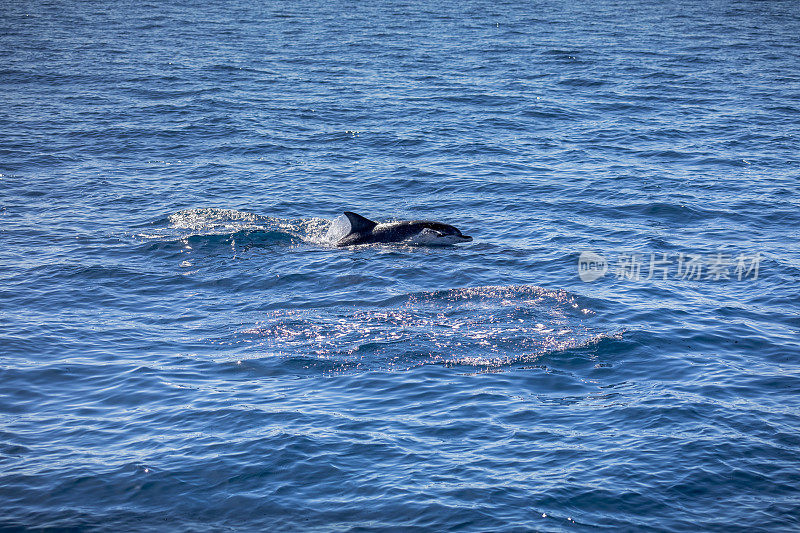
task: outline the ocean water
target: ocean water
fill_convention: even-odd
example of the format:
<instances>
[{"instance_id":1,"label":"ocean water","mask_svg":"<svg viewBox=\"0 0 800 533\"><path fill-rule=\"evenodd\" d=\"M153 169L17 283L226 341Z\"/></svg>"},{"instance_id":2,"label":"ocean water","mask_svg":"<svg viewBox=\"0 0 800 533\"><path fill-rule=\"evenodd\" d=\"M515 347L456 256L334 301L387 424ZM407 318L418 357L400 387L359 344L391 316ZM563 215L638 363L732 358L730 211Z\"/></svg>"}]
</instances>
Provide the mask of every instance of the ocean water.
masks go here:
<instances>
[{"instance_id":1,"label":"ocean water","mask_svg":"<svg viewBox=\"0 0 800 533\"><path fill-rule=\"evenodd\" d=\"M177 530L759 531L800 530L800 193L800 4L794 1L658 2L307 1L127 2L25 0L0 4L0 529ZM381 221L423 218L448 222L475 238L472 243L451 247L375 246L338 248L326 237L344 209Z\"/></svg>"}]
</instances>

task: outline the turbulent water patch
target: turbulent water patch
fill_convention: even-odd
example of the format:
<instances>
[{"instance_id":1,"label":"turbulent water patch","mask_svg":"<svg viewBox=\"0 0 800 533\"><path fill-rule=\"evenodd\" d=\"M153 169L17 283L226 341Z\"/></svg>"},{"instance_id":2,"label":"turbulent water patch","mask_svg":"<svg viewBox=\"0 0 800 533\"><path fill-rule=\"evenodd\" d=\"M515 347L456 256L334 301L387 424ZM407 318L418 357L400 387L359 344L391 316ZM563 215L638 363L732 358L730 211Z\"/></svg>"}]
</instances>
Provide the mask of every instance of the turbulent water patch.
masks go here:
<instances>
[{"instance_id":1,"label":"turbulent water patch","mask_svg":"<svg viewBox=\"0 0 800 533\"><path fill-rule=\"evenodd\" d=\"M603 328L594 311L579 297L564 291L531 286L485 286L409 294L385 305L349 310L308 309L273 311L257 324L238 333L237 344L251 344L253 357L268 355L295 357L299 354L312 360L329 362L337 369L357 368L362 369L386 368L405 369L426 364L454 364L491 367L534 361L543 355L591 345L602 339L620 334Z\"/></svg>"},{"instance_id":2,"label":"turbulent water patch","mask_svg":"<svg viewBox=\"0 0 800 533\"><path fill-rule=\"evenodd\" d=\"M259 215L248 211L214 208L198 208L178 211L149 225L147 230L136 234L137 238L146 241L173 243L213 245L238 243L244 245L296 244L305 243L326 245L330 243L327 236L331 221L322 218L290 219Z\"/></svg>"}]
</instances>

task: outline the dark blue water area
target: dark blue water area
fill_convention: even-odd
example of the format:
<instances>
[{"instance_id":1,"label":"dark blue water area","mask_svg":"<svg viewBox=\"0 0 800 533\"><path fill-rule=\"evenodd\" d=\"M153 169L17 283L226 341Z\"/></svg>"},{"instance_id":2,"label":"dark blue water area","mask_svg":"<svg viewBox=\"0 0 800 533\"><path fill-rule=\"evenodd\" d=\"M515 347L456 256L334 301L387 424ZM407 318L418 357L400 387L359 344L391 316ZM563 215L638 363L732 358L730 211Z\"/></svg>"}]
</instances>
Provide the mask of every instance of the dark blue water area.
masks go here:
<instances>
[{"instance_id":1,"label":"dark blue water area","mask_svg":"<svg viewBox=\"0 0 800 533\"><path fill-rule=\"evenodd\" d=\"M794 1L658 2L250 2L62 2L31 0L0 4L0 529L178 530L767 531L800 530L800 4ZM475 239L457 246L372 245L337 248L333 234L345 209L379 221L423 219L448 222Z\"/></svg>"}]
</instances>

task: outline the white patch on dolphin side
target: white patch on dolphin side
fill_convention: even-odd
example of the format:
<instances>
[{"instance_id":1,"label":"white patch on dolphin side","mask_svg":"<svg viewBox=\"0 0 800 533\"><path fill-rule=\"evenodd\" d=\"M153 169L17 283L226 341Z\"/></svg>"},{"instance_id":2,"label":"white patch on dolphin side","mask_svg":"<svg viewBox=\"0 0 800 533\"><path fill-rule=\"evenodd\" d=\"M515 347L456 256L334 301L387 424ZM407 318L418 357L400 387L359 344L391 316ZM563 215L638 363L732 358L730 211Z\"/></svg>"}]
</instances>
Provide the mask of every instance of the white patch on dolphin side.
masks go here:
<instances>
[{"instance_id":1,"label":"white patch on dolphin side","mask_svg":"<svg viewBox=\"0 0 800 533\"><path fill-rule=\"evenodd\" d=\"M444 235L436 231L429 228L424 228L422 231L404 240L403 242L412 245L437 246L451 245L463 241L454 235Z\"/></svg>"}]
</instances>

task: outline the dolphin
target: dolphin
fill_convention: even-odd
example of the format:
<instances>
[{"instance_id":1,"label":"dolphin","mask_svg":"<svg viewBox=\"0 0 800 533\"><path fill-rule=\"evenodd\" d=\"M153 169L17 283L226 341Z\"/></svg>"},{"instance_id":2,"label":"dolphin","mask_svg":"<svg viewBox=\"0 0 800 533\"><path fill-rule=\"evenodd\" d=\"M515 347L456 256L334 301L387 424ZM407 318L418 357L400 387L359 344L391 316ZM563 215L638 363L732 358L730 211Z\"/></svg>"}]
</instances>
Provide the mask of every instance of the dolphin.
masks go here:
<instances>
[{"instance_id":1,"label":"dolphin","mask_svg":"<svg viewBox=\"0 0 800 533\"><path fill-rule=\"evenodd\" d=\"M350 224L350 231L336 243L336 246L347 246L364 244L387 243L394 243L416 245L440 246L472 241L472 237L464 235L456 228L450 225L437 222L420 220L383 223L378 223L355 213L347 211L343 212Z\"/></svg>"}]
</instances>

